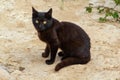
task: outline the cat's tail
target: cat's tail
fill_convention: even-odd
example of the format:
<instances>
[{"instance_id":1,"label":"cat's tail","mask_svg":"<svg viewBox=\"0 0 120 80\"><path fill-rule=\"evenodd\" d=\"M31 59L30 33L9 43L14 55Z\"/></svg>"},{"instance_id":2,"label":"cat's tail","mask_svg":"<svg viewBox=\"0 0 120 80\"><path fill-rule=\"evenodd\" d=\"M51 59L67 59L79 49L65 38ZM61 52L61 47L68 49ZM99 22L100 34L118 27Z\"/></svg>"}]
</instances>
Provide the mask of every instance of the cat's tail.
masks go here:
<instances>
[{"instance_id":1,"label":"cat's tail","mask_svg":"<svg viewBox=\"0 0 120 80\"><path fill-rule=\"evenodd\" d=\"M58 71L64 67L75 64L85 64L89 62L90 61L90 57L88 58L81 59L79 58L73 57L69 57L63 60L61 61L63 62L58 63L55 68L55 71Z\"/></svg>"}]
</instances>

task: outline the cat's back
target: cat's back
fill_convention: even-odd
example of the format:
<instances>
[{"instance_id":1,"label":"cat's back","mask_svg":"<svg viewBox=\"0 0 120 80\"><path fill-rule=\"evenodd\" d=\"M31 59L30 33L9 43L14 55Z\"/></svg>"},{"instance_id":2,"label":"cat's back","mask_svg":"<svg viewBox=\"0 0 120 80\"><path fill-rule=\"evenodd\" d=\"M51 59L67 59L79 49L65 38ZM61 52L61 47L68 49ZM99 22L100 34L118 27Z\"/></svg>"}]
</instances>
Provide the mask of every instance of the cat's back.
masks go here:
<instances>
[{"instance_id":1,"label":"cat's back","mask_svg":"<svg viewBox=\"0 0 120 80\"><path fill-rule=\"evenodd\" d=\"M63 21L62 23L61 21L61 26L65 29L72 31L76 30L75 31L80 33L83 33L81 32L86 33L81 27L76 24L69 22L67 22Z\"/></svg>"},{"instance_id":2,"label":"cat's back","mask_svg":"<svg viewBox=\"0 0 120 80\"><path fill-rule=\"evenodd\" d=\"M63 21L62 23L61 21L61 30L62 30L64 34L65 31L65 33L70 35L72 38L73 36L76 37L78 36L80 39L80 37L85 38L89 40L90 39L86 32L79 26L73 23L69 22L67 22Z\"/></svg>"},{"instance_id":3,"label":"cat's back","mask_svg":"<svg viewBox=\"0 0 120 80\"><path fill-rule=\"evenodd\" d=\"M80 45L89 45L90 47L90 39L86 32L79 26L73 23L69 22L60 22L59 27L57 30L57 34L59 39L62 44L63 42L63 46L65 44L73 44L71 45L75 44L79 46Z\"/></svg>"}]
</instances>

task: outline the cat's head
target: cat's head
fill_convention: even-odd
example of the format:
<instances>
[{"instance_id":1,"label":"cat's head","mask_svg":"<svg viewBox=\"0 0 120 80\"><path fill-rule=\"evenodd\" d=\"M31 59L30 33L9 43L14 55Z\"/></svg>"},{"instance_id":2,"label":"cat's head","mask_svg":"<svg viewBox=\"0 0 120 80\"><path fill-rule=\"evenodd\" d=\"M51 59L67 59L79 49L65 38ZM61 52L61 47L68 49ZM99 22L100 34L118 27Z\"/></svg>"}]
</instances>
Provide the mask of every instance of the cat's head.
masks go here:
<instances>
[{"instance_id":1,"label":"cat's head","mask_svg":"<svg viewBox=\"0 0 120 80\"><path fill-rule=\"evenodd\" d=\"M32 7L32 21L36 30L39 31L44 31L50 28L50 26L51 28L53 23L52 14L52 8L48 10L50 11L46 12L39 12Z\"/></svg>"}]
</instances>

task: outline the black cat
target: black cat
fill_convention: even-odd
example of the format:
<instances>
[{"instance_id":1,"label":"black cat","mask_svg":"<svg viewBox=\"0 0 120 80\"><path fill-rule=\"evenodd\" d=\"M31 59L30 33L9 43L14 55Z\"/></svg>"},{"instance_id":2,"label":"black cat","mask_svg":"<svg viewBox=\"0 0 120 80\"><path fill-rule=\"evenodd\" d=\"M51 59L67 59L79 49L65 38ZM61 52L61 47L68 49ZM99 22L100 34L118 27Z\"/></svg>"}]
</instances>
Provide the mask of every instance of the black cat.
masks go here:
<instances>
[{"instance_id":1,"label":"black cat","mask_svg":"<svg viewBox=\"0 0 120 80\"><path fill-rule=\"evenodd\" d=\"M42 55L44 57L48 57L50 53L50 59L45 61L48 64L53 64L55 60L58 49L59 48L63 51L59 53L59 56L62 56L62 61L55 67L55 71L57 71L64 67L75 64L85 64L89 62L91 58L90 53L90 39L86 32L77 25L69 22L60 22L52 17L52 8L47 12L39 12L33 8L32 9L32 21L34 25L34 26L38 33L38 37L41 38L39 39L46 43L46 46L44 54L43 52Z\"/></svg>"}]
</instances>

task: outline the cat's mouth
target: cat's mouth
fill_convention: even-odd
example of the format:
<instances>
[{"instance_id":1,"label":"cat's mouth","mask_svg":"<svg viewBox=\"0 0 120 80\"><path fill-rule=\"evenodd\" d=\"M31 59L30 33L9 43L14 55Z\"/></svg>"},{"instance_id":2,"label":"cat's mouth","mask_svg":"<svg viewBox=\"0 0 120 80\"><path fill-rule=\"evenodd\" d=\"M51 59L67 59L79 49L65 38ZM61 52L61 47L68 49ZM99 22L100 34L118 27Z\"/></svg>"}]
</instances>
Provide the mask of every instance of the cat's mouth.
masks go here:
<instances>
[{"instance_id":1,"label":"cat's mouth","mask_svg":"<svg viewBox=\"0 0 120 80\"><path fill-rule=\"evenodd\" d=\"M43 28L41 29L39 30L42 31L46 30L47 29Z\"/></svg>"},{"instance_id":2,"label":"cat's mouth","mask_svg":"<svg viewBox=\"0 0 120 80\"><path fill-rule=\"evenodd\" d=\"M39 25L38 26L36 30L40 32L45 31L47 29L43 26Z\"/></svg>"}]
</instances>

